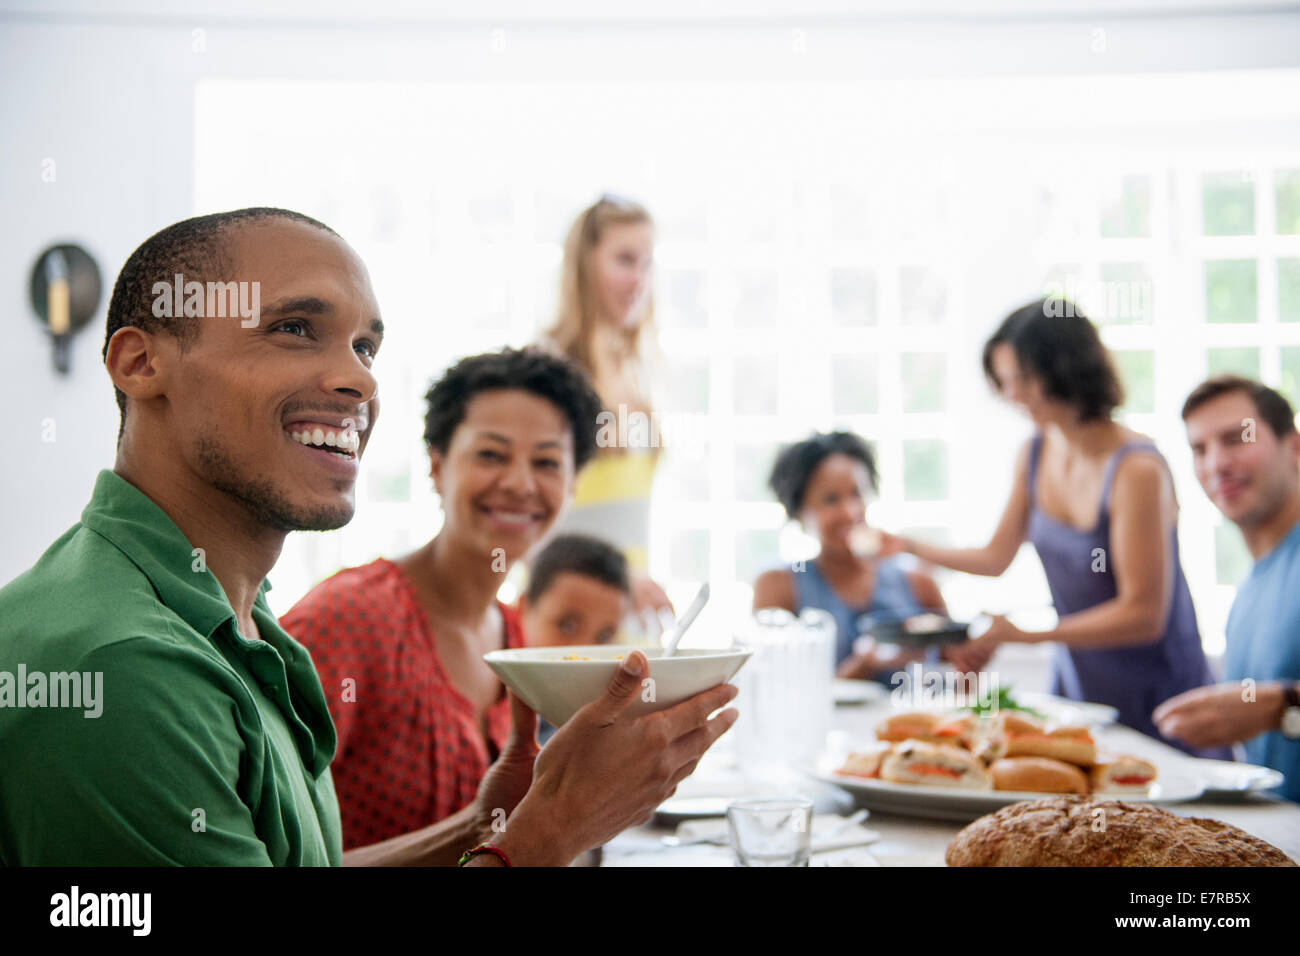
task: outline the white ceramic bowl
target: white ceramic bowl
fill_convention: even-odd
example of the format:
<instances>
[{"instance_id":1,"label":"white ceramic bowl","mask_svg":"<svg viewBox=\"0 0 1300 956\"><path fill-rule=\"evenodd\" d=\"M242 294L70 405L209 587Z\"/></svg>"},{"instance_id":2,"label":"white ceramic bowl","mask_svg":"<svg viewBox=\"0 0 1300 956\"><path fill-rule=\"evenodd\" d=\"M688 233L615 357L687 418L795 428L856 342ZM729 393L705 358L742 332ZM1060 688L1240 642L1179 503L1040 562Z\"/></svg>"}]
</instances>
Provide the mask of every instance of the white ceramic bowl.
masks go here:
<instances>
[{"instance_id":1,"label":"white ceramic bowl","mask_svg":"<svg viewBox=\"0 0 1300 956\"><path fill-rule=\"evenodd\" d=\"M602 694L614 676L619 660L633 649L640 649L650 661L648 677L655 683L644 686L626 711L635 715L666 709L732 678L752 652L748 650L678 649L673 657L661 660L662 648L624 645L590 645L586 646L525 648L491 651L483 657L500 679L545 720L558 727L566 722L576 711ZM570 655L580 655L588 660L563 660Z\"/></svg>"}]
</instances>

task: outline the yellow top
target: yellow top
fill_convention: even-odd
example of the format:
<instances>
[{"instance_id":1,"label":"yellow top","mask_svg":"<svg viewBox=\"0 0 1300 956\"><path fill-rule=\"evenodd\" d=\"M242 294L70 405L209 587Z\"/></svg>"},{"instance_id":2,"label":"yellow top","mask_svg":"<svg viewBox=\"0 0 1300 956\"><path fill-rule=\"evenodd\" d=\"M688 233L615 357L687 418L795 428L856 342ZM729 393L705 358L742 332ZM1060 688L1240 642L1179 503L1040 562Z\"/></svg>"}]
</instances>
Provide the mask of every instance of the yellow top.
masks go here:
<instances>
[{"instance_id":1,"label":"yellow top","mask_svg":"<svg viewBox=\"0 0 1300 956\"><path fill-rule=\"evenodd\" d=\"M589 534L607 541L622 550L633 570L645 571L648 567L649 508L658 456L648 451L631 450L625 453L602 455L592 460L579 475L572 504L560 532Z\"/></svg>"},{"instance_id":2,"label":"yellow top","mask_svg":"<svg viewBox=\"0 0 1300 956\"><path fill-rule=\"evenodd\" d=\"M657 455L632 451L625 454L602 455L591 460L578 477L573 503L574 507L613 501L622 501L641 498L649 499L652 489Z\"/></svg>"}]
</instances>

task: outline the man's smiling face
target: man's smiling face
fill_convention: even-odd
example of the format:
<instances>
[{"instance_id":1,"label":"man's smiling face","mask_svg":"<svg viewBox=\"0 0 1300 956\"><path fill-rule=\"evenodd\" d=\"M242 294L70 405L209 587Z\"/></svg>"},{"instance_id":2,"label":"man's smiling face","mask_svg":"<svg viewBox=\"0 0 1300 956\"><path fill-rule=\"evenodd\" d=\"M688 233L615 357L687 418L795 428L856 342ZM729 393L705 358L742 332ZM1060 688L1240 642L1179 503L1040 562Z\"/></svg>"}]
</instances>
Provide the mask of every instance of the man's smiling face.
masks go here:
<instances>
[{"instance_id":1,"label":"man's smiling face","mask_svg":"<svg viewBox=\"0 0 1300 956\"><path fill-rule=\"evenodd\" d=\"M377 386L371 368L384 331L367 272L357 255L338 237L310 225L290 220L269 219L230 228L224 238L224 256L233 274L207 279L260 283L261 312L256 327L244 328L238 318L200 317L198 335L185 351L171 335L155 335L165 386L160 412L165 434L185 468L207 484L239 500L258 523L279 530L329 530L346 524L354 514L357 467L378 413Z\"/></svg>"},{"instance_id":2,"label":"man's smiling face","mask_svg":"<svg viewBox=\"0 0 1300 956\"><path fill-rule=\"evenodd\" d=\"M1196 475L1206 494L1225 517L1243 527L1256 527L1266 522L1282 508L1293 491L1296 479L1298 441L1293 431L1289 436L1276 436L1271 427L1260 419L1260 412L1251 397L1244 391L1231 391L1207 401L1187 415L1185 423Z\"/></svg>"}]
</instances>

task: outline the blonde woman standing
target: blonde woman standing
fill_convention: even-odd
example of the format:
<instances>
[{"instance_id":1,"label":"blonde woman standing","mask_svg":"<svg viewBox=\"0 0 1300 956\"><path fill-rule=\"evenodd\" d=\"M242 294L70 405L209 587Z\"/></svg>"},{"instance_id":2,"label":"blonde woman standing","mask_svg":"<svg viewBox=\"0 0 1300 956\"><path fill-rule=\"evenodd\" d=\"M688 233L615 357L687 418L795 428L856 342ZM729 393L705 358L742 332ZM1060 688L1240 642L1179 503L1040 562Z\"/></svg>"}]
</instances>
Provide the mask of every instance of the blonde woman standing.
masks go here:
<instances>
[{"instance_id":1,"label":"blonde woman standing","mask_svg":"<svg viewBox=\"0 0 1300 956\"><path fill-rule=\"evenodd\" d=\"M588 375L614 425L606 432L613 435L619 422L634 422L638 412L648 423L652 409L647 356L654 344L653 309L651 290L654 233L652 220L644 207L627 199L606 195L576 218L565 241L557 319L545 335L542 343L577 363ZM648 577L649 508L659 448L637 439L637 430L626 429L629 440L618 445L602 442L597 457L582 474L562 529L563 533L586 533L610 542L624 552L632 572L632 590L638 611L672 609L665 592Z\"/></svg>"}]
</instances>

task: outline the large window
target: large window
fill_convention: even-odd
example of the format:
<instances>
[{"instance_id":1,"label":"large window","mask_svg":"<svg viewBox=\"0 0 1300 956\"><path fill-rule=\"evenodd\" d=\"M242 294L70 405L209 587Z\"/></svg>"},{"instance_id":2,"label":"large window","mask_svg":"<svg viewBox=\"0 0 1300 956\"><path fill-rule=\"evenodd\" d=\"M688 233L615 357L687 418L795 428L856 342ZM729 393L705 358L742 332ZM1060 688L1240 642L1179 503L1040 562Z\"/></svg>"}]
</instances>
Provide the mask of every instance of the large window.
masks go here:
<instances>
[{"instance_id":1,"label":"large window","mask_svg":"<svg viewBox=\"0 0 1300 956\"><path fill-rule=\"evenodd\" d=\"M1248 563L1237 533L1223 524L1194 481L1178 411L1185 393L1206 374L1227 369L1258 376L1300 399L1300 151L1276 147L1272 120L1240 118L1243 102L1300 102L1294 74L928 82L897 85L406 86L205 80L197 97L196 208L281 204L318 216L343 233L369 264L390 334L379 364L384 413L362 472L358 520L331 535L292 535L275 575L278 610L336 568L414 547L435 531L439 518L420 441L423 389L457 356L532 340L553 310L562 237L572 217L605 190L640 198L657 218L656 315L661 355L655 402L665 415L706 415L708 441L691 429L668 430L653 510L652 571L680 602L707 576L723 611L748 607L755 573L808 547L764 488L776 447L818 428L854 428L877 448L883 483L871 515L876 524L954 543L984 541L1004 505L1015 453L1030 428L990 396L978 362L984 338L1007 311L1050 290L1074 297L1099 324L1127 382L1126 422L1154 437L1173 465L1182 506L1182 553L1209 650L1221 650L1225 610ZM996 582L950 575L940 579L954 612L1045 608L1049 596L1029 550Z\"/></svg>"}]
</instances>

